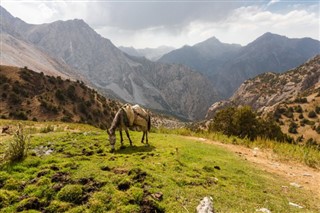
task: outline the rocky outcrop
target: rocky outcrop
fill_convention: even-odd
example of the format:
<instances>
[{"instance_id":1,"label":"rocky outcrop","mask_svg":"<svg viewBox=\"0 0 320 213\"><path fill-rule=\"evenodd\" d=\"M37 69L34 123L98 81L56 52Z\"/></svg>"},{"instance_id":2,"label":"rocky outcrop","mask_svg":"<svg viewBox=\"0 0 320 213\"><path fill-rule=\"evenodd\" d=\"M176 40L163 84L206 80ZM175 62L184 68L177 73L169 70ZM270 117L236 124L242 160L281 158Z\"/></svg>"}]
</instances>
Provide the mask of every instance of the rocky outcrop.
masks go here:
<instances>
[{"instance_id":1,"label":"rocky outcrop","mask_svg":"<svg viewBox=\"0 0 320 213\"><path fill-rule=\"evenodd\" d=\"M265 73L244 82L238 89L230 99L213 104L208 110L206 118L212 118L216 111L227 106L234 105L234 106L249 105L254 109L263 113L270 111L277 105L286 101L296 99L299 95L308 90L315 90L320 85L320 55L317 56L298 67L281 74L271 73Z\"/></svg>"}]
</instances>

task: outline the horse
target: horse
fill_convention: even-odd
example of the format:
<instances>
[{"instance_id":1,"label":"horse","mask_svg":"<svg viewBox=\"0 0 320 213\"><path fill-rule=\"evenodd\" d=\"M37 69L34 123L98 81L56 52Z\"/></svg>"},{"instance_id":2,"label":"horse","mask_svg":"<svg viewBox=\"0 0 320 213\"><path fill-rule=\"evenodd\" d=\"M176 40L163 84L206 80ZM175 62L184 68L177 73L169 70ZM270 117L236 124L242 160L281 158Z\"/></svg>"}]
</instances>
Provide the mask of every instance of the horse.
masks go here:
<instances>
[{"instance_id":1,"label":"horse","mask_svg":"<svg viewBox=\"0 0 320 213\"><path fill-rule=\"evenodd\" d=\"M121 146L123 146L123 142L122 129L124 129L129 140L130 144L131 147L132 145L132 141L129 134L128 128L134 127L138 127L143 131L143 135L140 143L144 143L144 138L146 138L146 145L148 145L148 131L150 131L151 125L151 117L147 111L138 105L131 106L131 105L127 103L127 104L123 105L117 112L112 122L111 127L107 130L109 137L110 144L112 147L112 152L115 148L114 146L116 142L116 134L115 136L116 129L119 129L121 141Z\"/></svg>"}]
</instances>

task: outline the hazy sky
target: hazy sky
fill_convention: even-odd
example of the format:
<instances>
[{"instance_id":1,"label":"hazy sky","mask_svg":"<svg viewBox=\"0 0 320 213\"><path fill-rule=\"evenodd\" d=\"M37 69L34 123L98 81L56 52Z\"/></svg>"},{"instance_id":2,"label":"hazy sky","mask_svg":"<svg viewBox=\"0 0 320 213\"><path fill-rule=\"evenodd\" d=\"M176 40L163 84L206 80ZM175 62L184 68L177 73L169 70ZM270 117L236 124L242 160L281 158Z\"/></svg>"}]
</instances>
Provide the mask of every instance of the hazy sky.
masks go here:
<instances>
[{"instance_id":1,"label":"hazy sky","mask_svg":"<svg viewBox=\"0 0 320 213\"><path fill-rule=\"evenodd\" d=\"M319 0L226 0L216 0L198 1L194 0L184 1L167 1L149 1L143 0L137 1L129 0L125 1L121 0L116 1L96 0L91 1L75 0L42 1L38 0L1 0L0 4L14 16L20 18L28 23L35 24L49 23L57 20L82 19L90 25L93 29L104 37L110 39L116 46L132 46L137 48L150 47L157 47L161 45L180 47L186 44L192 45L214 36L223 42L230 43L247 44L266 32L271 32L293 38L309 37L320 40L320 5Z\"/></svg>"}]
</instances>

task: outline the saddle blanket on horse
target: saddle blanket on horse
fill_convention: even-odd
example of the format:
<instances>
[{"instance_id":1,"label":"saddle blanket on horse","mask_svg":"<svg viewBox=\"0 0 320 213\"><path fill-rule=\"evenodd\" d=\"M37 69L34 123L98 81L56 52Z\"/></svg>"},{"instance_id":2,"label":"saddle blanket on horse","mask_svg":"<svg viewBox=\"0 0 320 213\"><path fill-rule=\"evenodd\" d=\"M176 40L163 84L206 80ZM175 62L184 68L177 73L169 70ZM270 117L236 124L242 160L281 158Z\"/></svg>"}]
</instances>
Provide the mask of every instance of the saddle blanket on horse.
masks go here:
<instances>
[{"instance_id":1,"label":"saddle blanket on horse","mask_svg":"<svg viewBox=\"0 0 320 213\"><path fill-rule=\"evenodd\" d=\"M130 127L134 124L133 123L140 125L144 125L147 121L148 123L148 117L147 119L148 114L145 110L138 105L131 106L130 104L125 104L122 108L125 112L127 116L129 125Z\"/></svg>"}]
</instances>

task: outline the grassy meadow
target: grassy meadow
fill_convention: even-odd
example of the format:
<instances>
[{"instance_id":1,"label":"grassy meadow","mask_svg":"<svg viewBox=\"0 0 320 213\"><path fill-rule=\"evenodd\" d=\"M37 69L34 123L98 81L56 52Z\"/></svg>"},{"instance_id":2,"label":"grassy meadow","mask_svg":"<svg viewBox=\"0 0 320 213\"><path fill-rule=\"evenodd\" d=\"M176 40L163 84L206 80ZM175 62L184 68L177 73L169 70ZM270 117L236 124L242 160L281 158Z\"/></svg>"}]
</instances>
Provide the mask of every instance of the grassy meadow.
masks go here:
<instances>
[{"instance_id":1,"label":"grassy meadow","mask_svg":"<svg viewBox=\"0 0 320 213\"><path fill-rule=\"evenodd\" d=\"M266 208L273 212L320 212L319 200L303 189L290 186L288 182L279 177L258 169L238 156L219 147L187 139L178 135L166 133L150 133L149 138L150 147L140 143L142 132L130 132L134 144L131 148L125 136L125 148L121 147L117 137L116 149L115 153L110 153L110 148L106 132L88 125L51 122L32 122L28 121L21 124L30 135L30 141L27 159L11 164L2 162L0 168L0 212L130 212L194 212L201 199L206 196L212 196L214 203L214 207L217 212L253 212L261 208ZM0 157L4 154L8 143L12 140L12 136L1 134L0 139ZM0 126L9 125L17 125L17 121L0 120ZM305 207L301 209L289 205L289 201ZM287 186L285 191L283 186Z\"/></svg>"}]
</instances>

